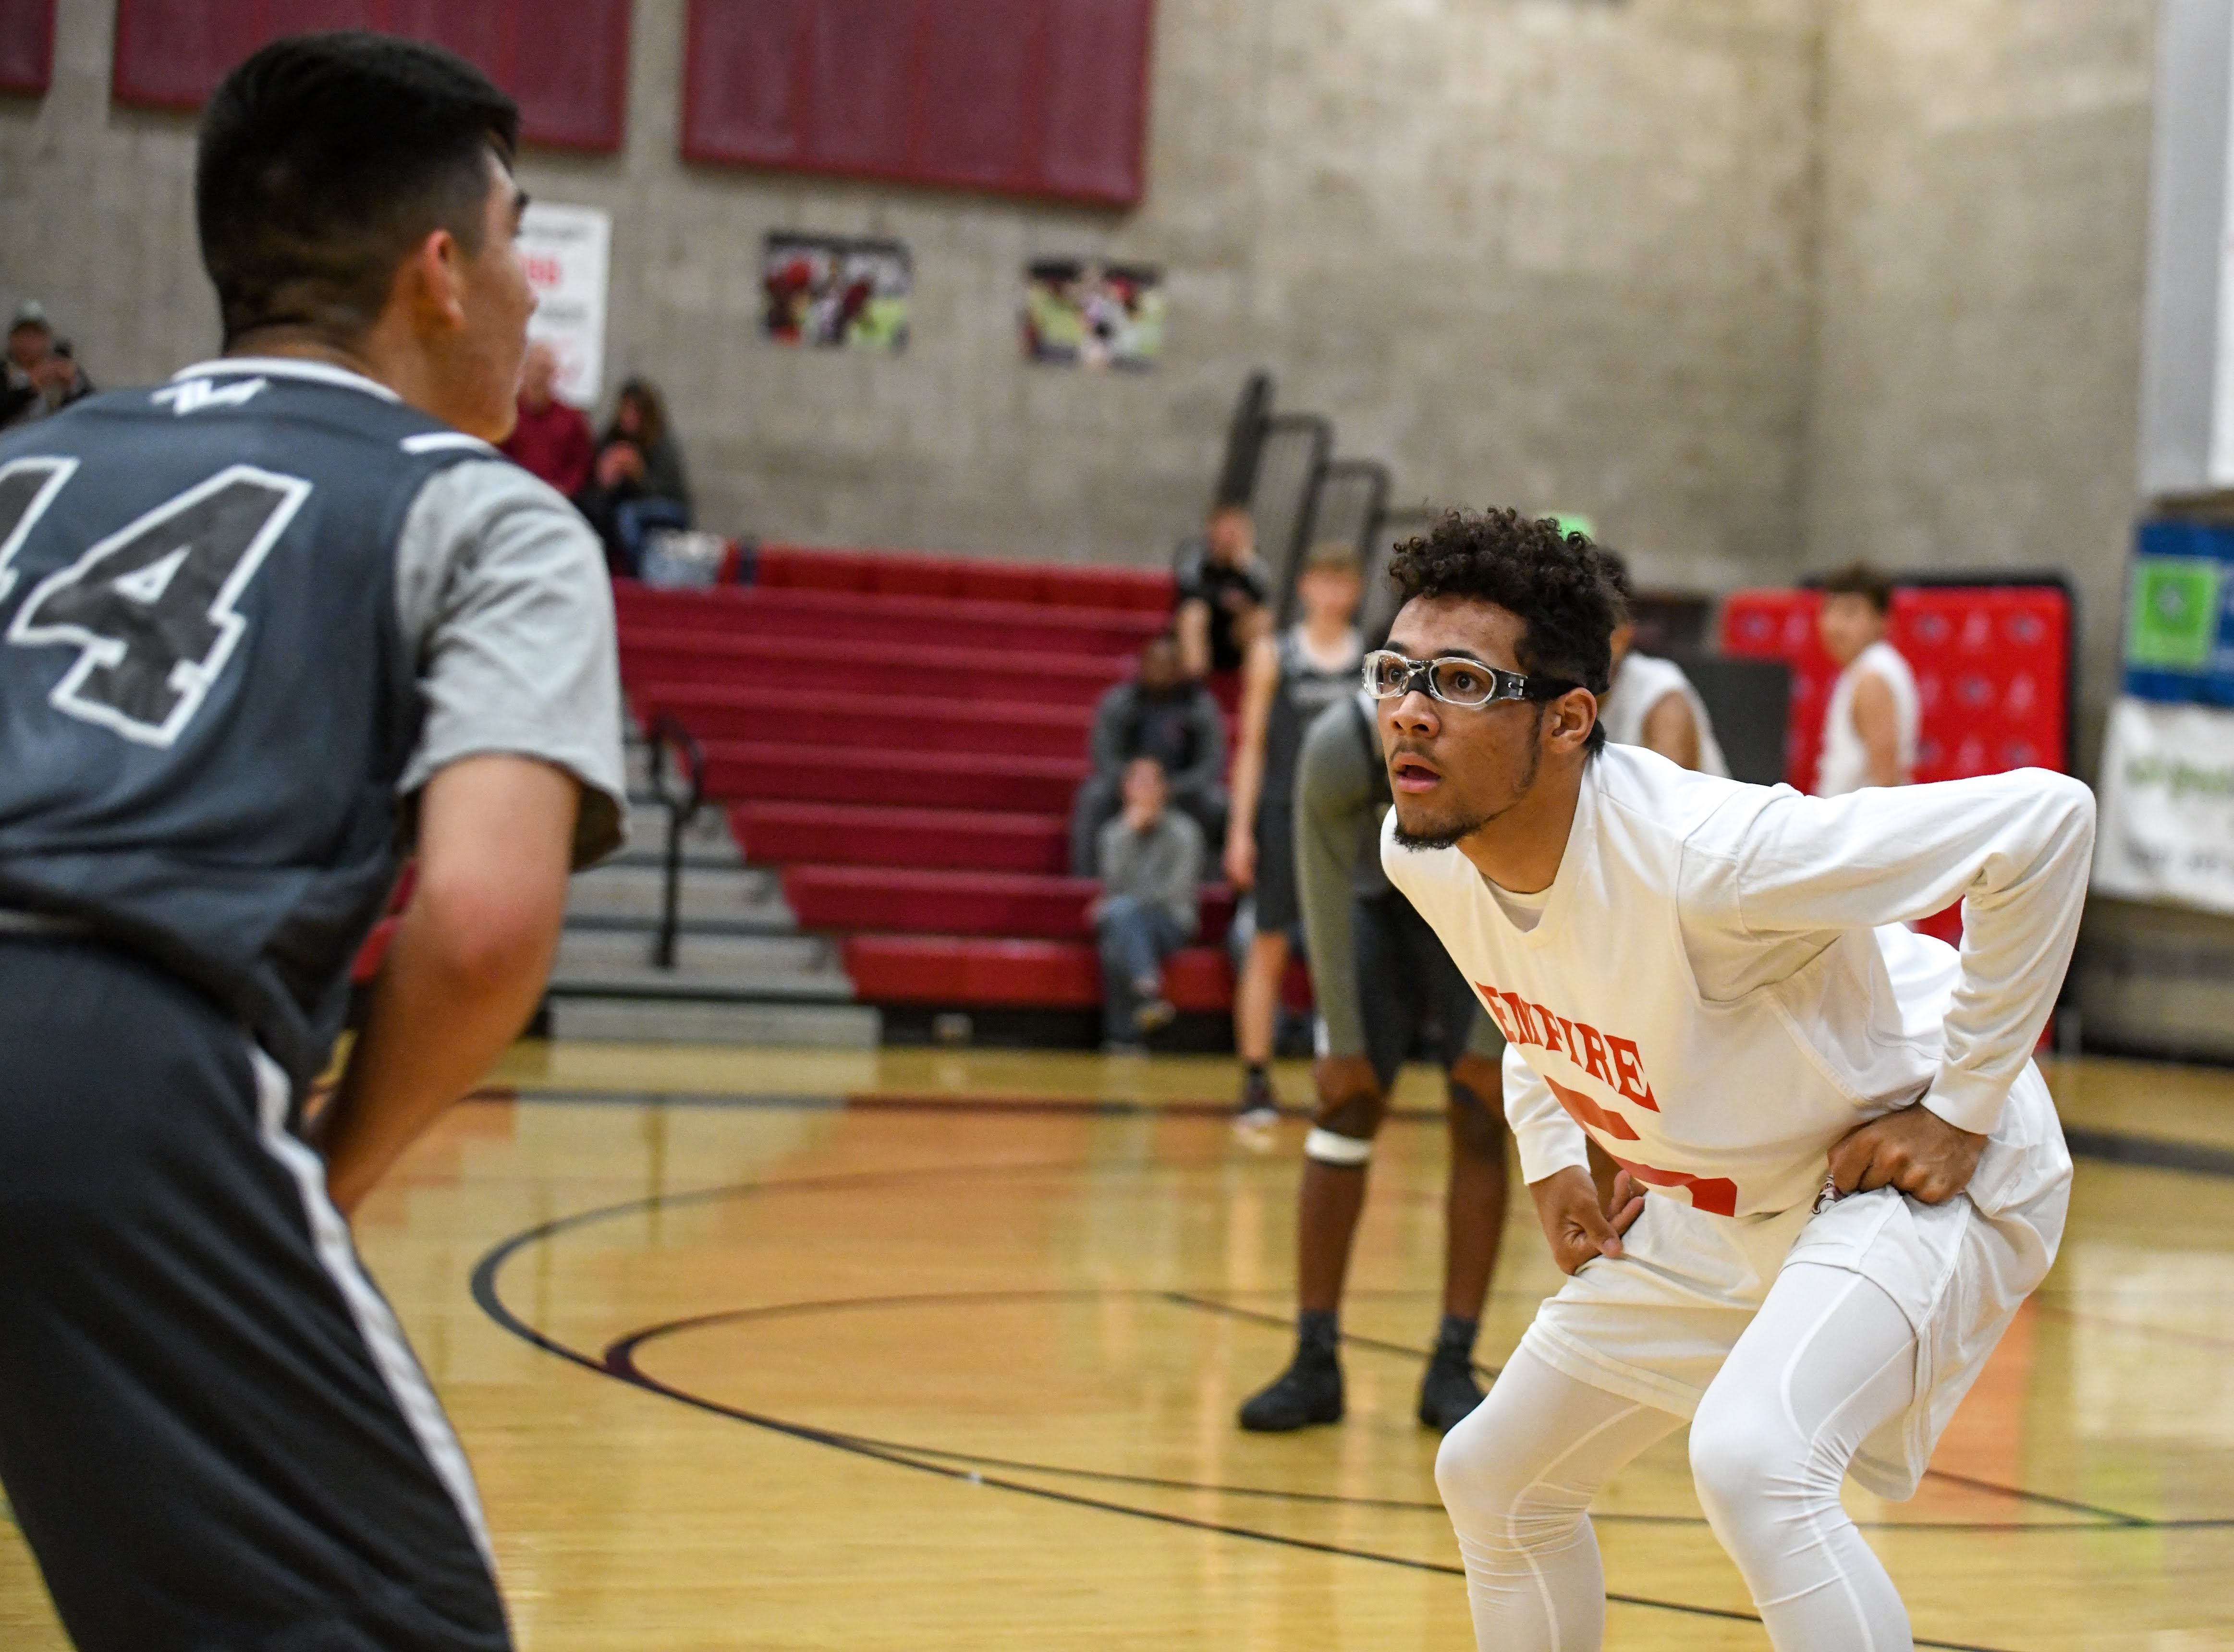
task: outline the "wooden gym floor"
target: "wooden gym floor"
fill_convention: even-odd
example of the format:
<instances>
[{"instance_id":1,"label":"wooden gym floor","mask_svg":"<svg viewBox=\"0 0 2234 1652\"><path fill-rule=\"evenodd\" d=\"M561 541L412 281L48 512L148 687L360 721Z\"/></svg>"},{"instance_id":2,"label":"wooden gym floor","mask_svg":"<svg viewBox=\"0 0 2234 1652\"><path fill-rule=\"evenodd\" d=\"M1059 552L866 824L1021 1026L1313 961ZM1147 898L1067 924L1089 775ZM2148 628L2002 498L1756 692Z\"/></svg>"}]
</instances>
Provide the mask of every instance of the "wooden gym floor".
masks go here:
<instances>
[{"instance_id":1,"label":"wooden gym floor","mask_svg":"<svg viewBox=\"0 0 2234 1652\"><path fill-rule=\"evenodd\" d=\"M402 1314L476 1463L526 1652L717 1649L1470 1649L1456 1550L1432 1485L1434 1440L1411 1419L1414 1387L1437 1309L1442 1146L1432 1074L1408 1074L1376 1166L1348 1315L1350 1420L1299 1437L1243 1436L1233 1408L1285 1360L1299 1123L1285 1123L1269 1152L1237 1144L1222 1117L1233 1073L1223 1061L915 1052L862 1055L522 1045L481 1098L453 1112L363 1212L359 1243ZM2087 1060L2052 1072L2081 1161L2063 1257L1958 1417L1918 1498L1895 1506L1849 1488L1849 1502L1906 1593L1923 1647L2194 1652L2234 1643L2234 1073ZM1614 1484L1598 1520L1613 1605L1608 1644L1687 1652L1767 1646L1738 1578L1701 1522L1676 1436ZM1555 1280L1519 1191L1480 1352L1493 1367ZM0 1648L49 1652L64 1646L18 1536L0 1524ZM1280 1075L1291 1102L1308 1087L1300 1068Z\"/></svg>"}]
</instances>

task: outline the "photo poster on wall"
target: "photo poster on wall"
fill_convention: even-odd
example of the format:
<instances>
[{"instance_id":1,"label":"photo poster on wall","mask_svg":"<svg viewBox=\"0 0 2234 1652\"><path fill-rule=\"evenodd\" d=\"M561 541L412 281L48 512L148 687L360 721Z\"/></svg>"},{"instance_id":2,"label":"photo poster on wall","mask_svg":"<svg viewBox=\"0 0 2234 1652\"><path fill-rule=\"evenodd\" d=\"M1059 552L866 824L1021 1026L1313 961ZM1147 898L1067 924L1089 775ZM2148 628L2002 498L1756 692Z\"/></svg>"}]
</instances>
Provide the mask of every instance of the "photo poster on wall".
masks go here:
<instances>
[{"instance_id":1,"label":"photo poster on wall","mask_svg":"<svg viewBox=\"0 0 2234 1652\"><path fill-rule=\"evenodd\" d=\"M913 267L909 249L901 242L780 232L767 235L763 251L764 332L777 343L896 354L905 350L908 339Z\"/></svg>"},{"instance_id":2,"label":"photo poster on wall","mask_svg":"<svg viewBox=\"0 0 2234 1652\"><path fill-rule=\"evenodd\" d=\"M558 359L556 396L576 408L594 408L601 394L608 300L611 225L611 215L599 208L531 200L522 218L518 242L528 278L539 301L527 328L531 340L549 344Z\"/></svg>"},{"instance_id":3,"label":"photo poster on wall","mask_svg":"<svg viewBox=\"0 0 2234 1652\"><path fill-rule=\"evenodd\" d=\"M1153 266L1072 258L1042 258L1027 265L1022 318L1023 349L1029 360L1052 364L1134 371L1152 369L1161 353L1166 317L1162 271Z\"/></svg>"}]
</instances>

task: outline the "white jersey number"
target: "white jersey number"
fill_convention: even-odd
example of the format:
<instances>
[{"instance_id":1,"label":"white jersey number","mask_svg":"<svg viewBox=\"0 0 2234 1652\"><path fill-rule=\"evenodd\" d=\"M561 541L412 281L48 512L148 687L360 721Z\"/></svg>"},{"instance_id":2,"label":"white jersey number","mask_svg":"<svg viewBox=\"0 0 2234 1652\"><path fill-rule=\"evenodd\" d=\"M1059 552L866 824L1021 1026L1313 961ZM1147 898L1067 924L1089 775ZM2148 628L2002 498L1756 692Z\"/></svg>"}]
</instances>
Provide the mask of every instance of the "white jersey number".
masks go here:
<instances>
[{"instance_id":1,"label":"white jersey number","mask_svg":"<svg viewBox=\"0 0 2234 1652\"><path fill-rule=\"evenodd\" d=\"M55 708L145 745L167 748L178 739L224 669L246 627L234 604L311 490L306 480L237 464L154 508L88 550L76 562L48 576L33 589L6 631L7 642L23 647L75 646L80 656L49 697ZM0 544L0 596L12 581L5 560L68 475L65 470L26 502L23 518ZM0 513L8 507L10 475L0 474Z\"/></svg>"}]
</instances>

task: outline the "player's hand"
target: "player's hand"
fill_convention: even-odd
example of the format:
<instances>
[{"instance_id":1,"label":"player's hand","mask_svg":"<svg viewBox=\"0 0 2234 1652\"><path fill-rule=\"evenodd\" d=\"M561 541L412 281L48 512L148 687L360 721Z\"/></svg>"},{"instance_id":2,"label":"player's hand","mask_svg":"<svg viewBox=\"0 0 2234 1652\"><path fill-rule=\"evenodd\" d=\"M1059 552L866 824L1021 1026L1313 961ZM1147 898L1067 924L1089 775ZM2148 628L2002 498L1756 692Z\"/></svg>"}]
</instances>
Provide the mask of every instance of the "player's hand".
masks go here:
<instances>
[{"instance_id":1,"label":"player's hand","mask_svg":"<svg viewBox=\"0 0 2234 1652\"><path fill-rule=\"evenodd\" d=\"M1224 854L1224 865L1230 884L1237 890L1247 890L1253 887L1256 862L1256 846L1253 834L1236 833L1228 836Z\"/></svg>"},{"instance_id":2,"label":"player's hand","mask_svg":"<svg viewBox=\"0 0 2234 1652\"><path fill-rule=\"evenodd\" d=\"M1841 1195L1890 1185L1923 1203L1937 1205L1954 1197L1969 1185L1988 1138L1957 1127L1921 1105L1912 1105L1856 1128L1833 1146L1828 1158L1832 1179Z\"/></svg>"},{"instance_id":3,"label":"player's hand","mask_svg":"<svg viewBox=\"0 0 2234 1652\"><path fill-rule=\"evenodd\" d=\"M1623 1254L1621 1238L1643 1211L1645 1196L1626 1170L1617 1172L1609 1196L1602 1205L1597 1188L1586 1171L1571 1166L1529 1185L1554 1260L1564 1273L1571 1275L1597 1257L1617 1258Z\"/></svg>"},{"instance_id":4,"label":"player's hand","mask_svg":"<svg viewBox=\"0 0 2234 1652\"><path fill-rule=\"evenodd\" d=\"M1325 1055L1315 1060L1311 1075L1322 1113L1355 1101L1378 1101L1382 1088L1370 1061L1363 1055Z\"/></svg>"}]
</instances>

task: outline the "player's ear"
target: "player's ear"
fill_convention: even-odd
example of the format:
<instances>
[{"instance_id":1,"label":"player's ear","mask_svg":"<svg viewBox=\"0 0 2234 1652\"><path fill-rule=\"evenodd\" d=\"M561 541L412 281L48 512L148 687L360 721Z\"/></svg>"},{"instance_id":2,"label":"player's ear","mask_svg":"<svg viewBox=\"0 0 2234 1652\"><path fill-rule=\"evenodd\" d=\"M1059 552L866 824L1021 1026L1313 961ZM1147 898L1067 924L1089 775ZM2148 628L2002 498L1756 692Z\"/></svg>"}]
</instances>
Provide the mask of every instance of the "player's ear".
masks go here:
<instances>
[{"instance_id":1,"label":"player's ear","mask_svg":"<svg viewBox=\"0 0 2234 1652\"><path fill-rule=\"evenodd\" d=\"M462 328L466 321L463 289L466 251L449 229L438 227L423 238L405 258L397 273L395 296L403 299L415 320L422 327L444 331Z\"/></svg>"},{"instance_id":2,"label":"player's ear","mask_svg":"<svg viewBox=\"0 0 2234 1652\"><path fill-rule=\"evenodd\" d=\"M1597 698L1585 689L1577 688L1547 703L1544 733L1546 743L1553 751L1563 754L1582 748L1598 717Z\"/></svg>"}]
</instances>

